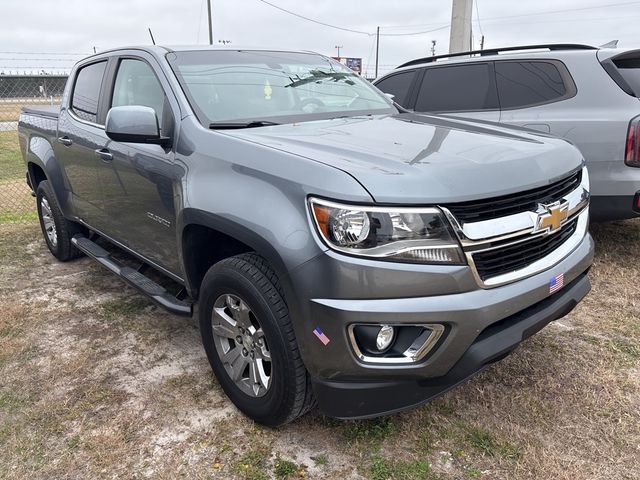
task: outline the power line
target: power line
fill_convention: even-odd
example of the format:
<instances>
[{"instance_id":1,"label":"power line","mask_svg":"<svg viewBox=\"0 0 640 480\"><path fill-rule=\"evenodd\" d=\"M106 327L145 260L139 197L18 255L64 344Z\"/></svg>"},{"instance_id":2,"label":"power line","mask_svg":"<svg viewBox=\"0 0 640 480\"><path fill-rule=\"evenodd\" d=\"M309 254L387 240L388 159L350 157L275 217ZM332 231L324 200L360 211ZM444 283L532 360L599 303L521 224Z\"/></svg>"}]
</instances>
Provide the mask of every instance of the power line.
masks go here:
<instances>
[{"instance_id":1,"label":"power line","mask_svg":"<svg viewBox=\"0 0 640 480\"><path fill-rule=\"evenodd\" d=\"M369 32L355 30L343 27L333 25L317 20L307 17L283 8L279 6L269 2L265 0L257 0L276 9L299 18L321 25L339 30L355 33L367 35L371 36L373 34Z\"/></svg>"},{"instance_id":2,"label":"power line","mask_svg":"<svg viewBox=\"0 0 640 480\"><path fill-rule=\"evenodd\" d=\"M516 18L528 16L535 16L551 14L562 13L591 10L600 9L607 7L616 7L640 4L640 1L633 1L631 2L620 3L610 4L603 4L598 6L588 7L581 7L568 9L558 10L536 13L521 14L515 15L496 17L488 18L484 20L495 20Z\"/></svg>"},{"instance_id":3,"label":"power line","mask_svg":"<svg viewBox=\"0 0 640 480\"><path fill-rule=\"evenodd\" d=\"M370 36L376 35L376 33L352 29L334 25L307 17L274 4L266 0L257 0L260 2L270 6L278 10L301 19L327 27L343 31ZM389 34L380 33L379 36L404 36L419 35L429 33L447 28L450 26L447 24L434 29L419 32L401 33L387 33Z\"/></svg>"},{"instance_id":4,"label":"power line","mask_svg":"<svg viewBox=\"0 0 640 480\"><path fill-rule=\"evenodd\" d=\"M558 10L552 10L544 12L531 13L494 17L490 17L484 18L484 22L497 20L544 15L549 15L559 13L563 13L579 11L595 10L607 7L619 7L640 4L640 1L632 1L630 2L612 3L589 7L581 7ZM435 24L433 23L426 23L424 24L396 25L390 26L384 26L380 28L412 28L430 26Z\"/></svg>"},{"instance_id":5,"label":"power line","mask_svg":"<svg viewBox=\"0 0 640 480\"><path fill-rule=\"evenodd\" d=\"M433 29L418 32L402 33L381 33L380 36L406 36L419 35L433 32L449 28L450 26L449 24L445 24ZM380 27L381 29L385 27Z\"/></svg>"},{"instance_id":6,"label":"power line","mask_svg":"<svg viewBox=\"0 0 640 480\"><path fill-rule=\"evenodd\" d=\"M78 56L85 56L90 54L90 52L76 53L54 52L29 52L7 51L2 51L1 54L25 55L53 55L57 56L61 55Z\"/></svg>"}]
</instances>

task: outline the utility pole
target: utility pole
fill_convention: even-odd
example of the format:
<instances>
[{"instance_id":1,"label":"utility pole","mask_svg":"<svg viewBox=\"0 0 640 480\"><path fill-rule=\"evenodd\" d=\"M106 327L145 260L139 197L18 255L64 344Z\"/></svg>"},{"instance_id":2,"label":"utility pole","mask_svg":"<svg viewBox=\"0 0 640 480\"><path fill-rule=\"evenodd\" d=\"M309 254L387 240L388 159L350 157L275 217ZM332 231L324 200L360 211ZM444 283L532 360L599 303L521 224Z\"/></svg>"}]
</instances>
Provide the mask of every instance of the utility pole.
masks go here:
<instances>
[{"instance_id":1,"label":"utility pole","mask_svg":"<svg viewBox=\"0 0 640 480\"><path fill-rule=\"evenodd\" d=\"M480 50L483 50L484 48L485 37L483 34L481 37L480 48Z\"/></svg>"},{"instance_id":2,"label":"utility pole","mask_svg":"<svg viewBox=\"0 0 640 480\"><path fill-rule=\"evenodd\" d=\"M213 32L212 21L211 4L211 0L207 0L208 14L208 23L209 43L211 45L213 45Z\"/></svg>"},{"instance_id":3,"label":"utility pole","mask_svg":"<svg viewBox=\"0 0 640 480\"><path fill-rule=\"evenodd\" d=\"M471 45L472 15L473 0L452 0L452 11L450 37L449 53L457 53L472 50Z\"/></svg>"},{"instance_id":4,"label":"utility pole","mask_svg":"<svg viewBox=\"0 0 640 480\"><path fill-rule=\"evenodd\" d=\"M333 47L337 49L337 54L338 58L342 58L340 56L340 49L345 47L341 46L343 45L335 45L337 46Z\"/></svg>"},{"instance_id":5,"label":"utility pole","mask_svg":"<svg viewBox=\"0 0 640 480\"><path fill-rule=\"evenodd\" d=\"M375 67L375 78L379 77L378 76L379 55L379 42L380 32L380 28L378 25L376 35L376 46Z\"/></svg>"}]
</instances>

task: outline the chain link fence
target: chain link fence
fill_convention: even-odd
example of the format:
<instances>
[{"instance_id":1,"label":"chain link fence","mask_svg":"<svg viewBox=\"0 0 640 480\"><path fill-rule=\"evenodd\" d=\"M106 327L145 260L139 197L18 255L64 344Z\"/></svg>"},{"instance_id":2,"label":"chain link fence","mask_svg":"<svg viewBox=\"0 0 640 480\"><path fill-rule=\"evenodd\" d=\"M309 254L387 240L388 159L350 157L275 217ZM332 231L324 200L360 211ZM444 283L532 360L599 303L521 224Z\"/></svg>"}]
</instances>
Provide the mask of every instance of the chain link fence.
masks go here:
<instances>
[{"instance_id":1,"label":"chain link fence","mask_svg":"<svg viewBox=\"0 0 640 480\"><path fill-rule=\"evenodd\" d=\"M31 106L56 105L60 103L70 68L85 54L57 54L0 52L0 224L20 222L29 222L37 220L35 203L25 179L26 167L23 161L17 133L18 121L22 107Z\"/></svg>"}]
</instances>

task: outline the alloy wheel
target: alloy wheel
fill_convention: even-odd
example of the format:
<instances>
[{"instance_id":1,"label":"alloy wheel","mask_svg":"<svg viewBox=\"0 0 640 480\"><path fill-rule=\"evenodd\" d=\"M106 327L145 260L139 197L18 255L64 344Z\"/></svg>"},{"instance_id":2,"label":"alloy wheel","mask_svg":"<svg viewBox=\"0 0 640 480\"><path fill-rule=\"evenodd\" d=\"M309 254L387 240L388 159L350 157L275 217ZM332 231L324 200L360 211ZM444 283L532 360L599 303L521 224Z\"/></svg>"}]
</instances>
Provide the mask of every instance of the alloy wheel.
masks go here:
<instances>
[{"instance_id":1,"label":"alloy wheel","mask_svg":"<svg viewBox=\"0 0 640 480\"><path fill-rule=\"evenodd\" d=\"M266 394L271 384L272 367L270 351L262 328L257 318L245 302L238 295L228 294L222 294L215 300L212 316L212 326L214 342L218 355L228 375L240 390L251 397L260 397Z\"/></svg>"},{"instance_id":2,"label":"alloy wheel","mask_svg":"<svg viewBox=\"0 0 640 480\"><path fill-rule=\"evenodd\" d=\"M48 201L46 197L42 197L40 201L40 206L42 219L44 230L50 245L55 248L57 245L57 232L55 223L53 217L52 211Z\"/></svg>"}]
</instances>

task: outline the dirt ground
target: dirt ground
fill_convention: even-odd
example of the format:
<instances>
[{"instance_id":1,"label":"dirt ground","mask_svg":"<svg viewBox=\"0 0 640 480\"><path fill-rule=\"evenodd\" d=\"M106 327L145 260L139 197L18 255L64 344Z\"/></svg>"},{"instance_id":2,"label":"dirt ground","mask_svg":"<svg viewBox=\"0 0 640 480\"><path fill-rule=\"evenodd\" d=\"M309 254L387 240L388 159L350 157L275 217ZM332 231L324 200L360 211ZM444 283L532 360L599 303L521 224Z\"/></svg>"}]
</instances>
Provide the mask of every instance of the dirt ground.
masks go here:
<instances>
[{"instance_id":1,"label":"dirt ground","mask_svg":"<svg viewBox=\"0 0 640 480\"><path fill-rule=\"evenodd\" d=\"M494 479L640 479L640 222L632 221L592 227L598 246L597 259L590 275L594 286L590 295L576 310L523 344L514 354L443 397L417 410L366 422L338 422L314 413L277 431L256 426L237 411L220 390L204 355L195 321L171 316L152 305L142 296L87 258L62 265L49 255L35 224L0 225L0 478L233 478L448 479L471 478Z\"/></svg>"}]
</instances>

